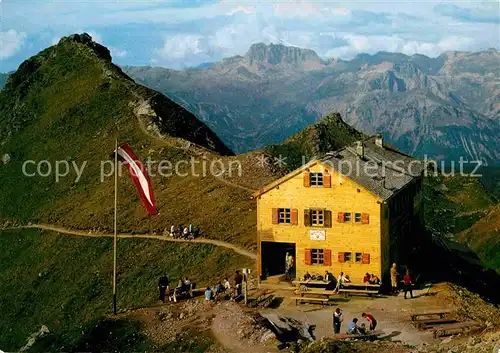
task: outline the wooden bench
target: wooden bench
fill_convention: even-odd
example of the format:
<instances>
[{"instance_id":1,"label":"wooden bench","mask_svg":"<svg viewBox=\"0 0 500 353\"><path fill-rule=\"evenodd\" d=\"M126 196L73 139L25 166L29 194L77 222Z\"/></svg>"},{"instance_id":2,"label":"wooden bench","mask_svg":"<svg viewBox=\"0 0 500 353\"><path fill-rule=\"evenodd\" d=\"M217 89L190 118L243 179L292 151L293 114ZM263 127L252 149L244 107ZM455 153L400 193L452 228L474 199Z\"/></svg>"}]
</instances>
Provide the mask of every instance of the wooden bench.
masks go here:
<instances>
[{"instance_id":1,"label":"wooden bench","mask_svg":"<svg viewBox=\"0 0 500 353\"><path fill-rule=\"evenodd\" d=\"M415 326L418 328L425 330L431 329L444 324L449 324L456 323L458 322L454 319L446 318L442 319L424 320L420 321L420 320L414 322Z\"/></svg>"},{"instance_id":2,"label":"wooden bench","mask_svg":"<svg viewBox=\"0 0 500 353\"><path fill-rule=\"evenodd\" d=\"M291 299L295 300L296 305L297 305L301 302L318 303L322 304L323 305L328 305L330 301L329 300L328 298L323 298L305 297L294 297Z\"/></svg>"},{"instance_id":3,"label":"wooden bench","mask_svg":"<svg viewBox=\"0 0 500 353\"><path fill-rule=\"evenodd\" d=\"M431 317L436 316L440 318L440 319L444 319L444 317L448 314L450 314L454 311L450 310L438 310L434 311L430 311L415 313L411 313L410 315L411 321L415 321L422 317Z\"/></svg>"},{"instance_id":4,"label":"wooden bench","mask_svg":"<svg viewBox=\"0 0 500 353\"><path fill-rule=\"evenodd\" d=\"M459 333L463 333L463 332L476 330L481 328L483 326L479 323L474 321L469 321L465 322L462 322L450 324L441 325L435 328L433 334L435 338L446 336Z\"/></svg>"},{"instance_id":5,"label":"wooden bench","mask_svg":"<svg viewBox=\"0 0 500 353\"><path fill-rule=\"evenodd\" d=\"M358 289L363 288L366 290L380 290L380 285L378 284L361 283L357 283L347 282L349 283L344 283L342 286L342 288L347 289Z\"/></svg>"},{"instance_id":6,"label":"wooden bench","mask_svg":"<svg viewBox=\"0 0 500 353\"><path fill-rule=\"evenodd\" d=\"M339 288L339 293L344 293L344 296L347 297L350 295L367 295L373 299L375 296L379 294L379 291L377 290L369 290L355 289L341 288L340 290Z\"/></svg>"},{"instance_id":7,"label":"wooden bench","mask_svg":"<svg viewBox=\"0 0 500 353\"><path fill-rule=\"evenodd\" d=\"M336 294L334 290L328 290L317 288L318 289L311 288L305 291L301 291L299 290L295 291L295 294L297 294L301 296L308 295L315 295L332 296Z\"/></svg>"}]
</instances>

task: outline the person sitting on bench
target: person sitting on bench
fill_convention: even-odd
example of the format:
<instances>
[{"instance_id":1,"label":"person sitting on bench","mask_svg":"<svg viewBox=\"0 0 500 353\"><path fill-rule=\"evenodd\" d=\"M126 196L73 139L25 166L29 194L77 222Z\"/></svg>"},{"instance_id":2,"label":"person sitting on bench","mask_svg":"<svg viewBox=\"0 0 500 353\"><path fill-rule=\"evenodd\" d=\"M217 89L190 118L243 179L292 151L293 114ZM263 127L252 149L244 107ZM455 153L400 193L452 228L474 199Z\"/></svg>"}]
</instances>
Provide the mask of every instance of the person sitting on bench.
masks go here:
<instances>
[{"instance_id":1,"label":"person sitting on bench","mask_svg":"<svg viewBox=\"0 0 500 353\"><path fill-rule=\"evenodd\" d=\"M205 292L205 299L206 301L210 301L214 299L214 294L211 288L209 287L208 286Z\"/></svg>"},{"instance_id":2,"label":"person sitting on bench","mask_svg":"<svg viewBox=\"0 0 500 353\"><path fill-rule=\"evenodd\" d=\"M310 280L312 278L311 273L310 275L308 271L307 271L303 278L305 281Z\"/></svg>"},{"instance_id":3,"label":"person sitting on bench","mask_svg":"<svg viewBox=\"0 0 500 353\"><path fill-rule=\"evenodd\" d=\"M223 282L223 284L225 291L229 291L231 287L230 283L228 279L229 278L225 278Z\"/></svg>"},{"instance_id":4,"label":"person sitting on bench","mask_svg":"<svg viewBox=\"0 0 500 353\"><path fill-rule=\"evenodd\" d=\"M379 285L380 283L381 282L379 277L373 274L371 274L371 280L369 282L370 284Z\"/></svg>"},{"instance_id":5,"label":"person sitting on bench","mask_svg":"<svg viewBox=\"0 0 500 353\"><path fill-rule=\"evenodd\" d=\"M335 279L333 275L333 274L328 271L325 271L325 280L327 283L326 287L324 288L327 290L331 290L335 289Z\"/></svg>"},{"instance_id":6,"label":"person sitting on bench","mask_svg":"<svg viewBox=\"0 0 500 353\"><path fill-rule=\"evenodd\" d=\"M225 289L221 282L222 281L218 281L218 282L215 287L214 296L217 296L225 291Z\"/></svg>"},{"instance_id":7,"label":"person sitting on bench","mask_svg":"<svg viewBox=\"0 0 500 353\"><path fill-rule=\"evenodd\" d=\"M367 272L363 278L363 283L366 284L371 284L371 275L368 273Z\"/></svg>"}]
</instances>

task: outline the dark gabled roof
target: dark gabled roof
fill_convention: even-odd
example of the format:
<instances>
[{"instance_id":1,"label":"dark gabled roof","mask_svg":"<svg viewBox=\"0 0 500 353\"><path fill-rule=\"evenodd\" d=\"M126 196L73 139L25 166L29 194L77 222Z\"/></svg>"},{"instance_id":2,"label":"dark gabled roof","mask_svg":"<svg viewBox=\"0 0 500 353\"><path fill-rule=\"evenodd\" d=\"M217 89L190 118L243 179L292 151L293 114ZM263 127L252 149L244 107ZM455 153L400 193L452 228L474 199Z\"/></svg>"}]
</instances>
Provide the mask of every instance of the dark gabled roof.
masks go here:
<instances>
[{"instance_id":1,"label":"dark gabled roof","mask_svg":"<svg viewBox=\"0 0 500 353\"><path fill-rule=\"evenodd\" d=\"M364 158L360 158L357 152L357 143L352 144L337 151L326 154L321 160L340 174L351 179L384 200L388 200L406 185L421 175L423 168L423 162L415 159L388 146L381 147L375 144L376 137L371 137L363 142L364 148Z\"/></svg>"},{"instance_id":2,"label":"dark gabled roof","mask_svg":"<svg viewBox=\"0 0 500 353\"><path fill-rule=\"evenodd\" d=\"M321 158L314 160L267 185L253 194L253 197L260 196L276 186L286 181L314 165L318 163L321 163L331 168L336 172L352 180L362 187L366 189L371 193L385 201L397 193L405 186L421 175L424 167L423 162L415 159L410 156L398 151L394 148L384 144L382 148L375 143L376 136L363 141L364 151L364 158L360 158L357 152L357 142L351 145L334 152L330 152Z\"/></svg>"}]
</instances>

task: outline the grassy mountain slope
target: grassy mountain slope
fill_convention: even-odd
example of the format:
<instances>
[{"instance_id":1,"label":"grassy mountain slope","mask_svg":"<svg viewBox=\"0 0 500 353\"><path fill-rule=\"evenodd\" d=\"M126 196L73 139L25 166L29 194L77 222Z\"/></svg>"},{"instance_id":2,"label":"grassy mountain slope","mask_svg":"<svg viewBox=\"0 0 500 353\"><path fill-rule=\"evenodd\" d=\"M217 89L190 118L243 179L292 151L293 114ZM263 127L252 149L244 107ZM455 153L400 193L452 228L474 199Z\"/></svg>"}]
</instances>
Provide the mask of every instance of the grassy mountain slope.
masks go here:
<instances>
[{"instance_id":1,"label":"grassy mountain slope","mask_svg":"<svg viewBox=\"0 0 500 353\"><path fill-rule=\"evenodd\" d=\"M474 250L480 257L487 267L500 271L500 207L496 206L491 208L486 216L477 222L471 227L460 234L460 240L468 244L470 248Z\"/></svg>"},{"instance_id":2,"label":"grassy mountain slope","mask_svg":"<svg viewBox=\"0 0 500 353\"><path fill-rule=\"evenodd\" d=\"M425 216L426 226L433 235L453 240L468 246L476 253L486 267L500 271L500 258L498 250L498 211L497 200L484 187L479 178L459 176L447 177L440 176L436 177L430 176L425 179L424 195L425 199Z\"/></svg>"},{"instance_id":3,"label":"grassy mountain slope","mask_svg":"<svg viewBox=\"0 0 500 353\"><path fill-rule=\"evenodd\" d=\"M191 114L160 94L136 84L110 61L109 51L84 35L66 37L56 45L27 60L10 77L0 96L0 156L4 161L0 165L0 279L3 288L0 294L0 341L4 350L15 351L21 347L29 335L45 324L53 333L55 341L44 351L53 351L76 344L84 326L111 311L111 282L112 260L110 239L75 238L31 230L1 230L2 226L30 222L55 224L70 228L112 230L114 182L112 176L100 181L102 161L109 161L116 135L121 142L128 142L143 162L149 157L156 161L165 160L178 167L178 172L171 176L151 176L160 215L148 218L126 170L119 178L118 211L118 231L131 233L155 232L159 235L172 225L193 223L205 237L223 239L248 248L254 248L255 204L250 198L250 191L230 184L208 172L203 176L204 162L209 166L214 159L226 164L232 161L246 161L246 156L234 156L215 134ZM253 266L249 260L228 251L208 245L170 243L140 239L119 240L118 281L120 308L130 308L152 305L156 300L156 279L164 272L174 279L186 274L201 284L212 283L238 268ZM68 161L81 167L87 163L79 180L72 166L66 176L57 181L54 174L30 176L23 175L23 163L29 160L45 163L40 171L46 173L49 164L54 169L57 161ZM243 165L245 171L253 175L247 179L259 186L271 177L264 169L255 170L250 163ZM188 163L177 164L194 158L198 162L193 168ZM36 165L28 165L27 173L37 173Z\"/></svg>"},{"instance_id":4,"label":"grassy mountain slope","mask_svg":"<svg viewBox=\"0 0 500 353\"><path fill-rule=\"evenodd\" d=\"M158 174L158 162L152 180L160 215L148 218L128 175L124 172L119 181L119 230L123 232L161 232L172 225L193 223L205 236L224 239L252 247L255 221L254 206L247 191L227 184L210 174L210 162L224 154L231 153L209 129L192 115L158 93L136 84L111 63L108 50L82 36L73 36L27 60L11 76L6 87L0 93L0 155L9 154L11 161L0 167L0 221L12 220L21 222L56 223L67 227L113 229L113 177L101 179L101 161L107 161L114 148L115 136L131 145L143 162L149 157L156 161L167 160L172 166L172 172L178 162L178 174L162 177ZM23 163L28 160L38 161L47 160L54 169L56 161L68 161L81 167L83 163L88 162L80 179L77 183L73 167L68 174L57 183L53 174L47 177L36 176L28 177L22 174ZM256 171L253 177L266 179L265 171ZM202 173L202 162L206 162L207 175L195 176ZM27 168L29 173L36 173L35 165ZM220 159L224 164L238 157ZM194 170L189 163L193 157L196 162Z\"/></svg>"},{"instance_id":5,"label":"grassy mountain slope","mask_svg":"<svg viewBox=\"0 0 500 353\"><path fill-rule=\"evenodd\" d=\"M61 344L70 345L78 340L83 327L91 320L110 313L112 306L111 280L112 276L112 240L108 238L93 239L64 236L33 230L0 231L0 282L2 286L0 305L0 340L3 350L16 351L25 344L29 335L39 329L41 325L46 325L53 334L54 345L45 351L61 350ZM209 245L189 244L179 244L143 239L124 239L118 241L118 279L117 283L118 305L119 309L131 309L157 304L157 278L166 272L174 282L182 276L188 276L202 287L233 273L235 269L252 266L249 260L235 253Z\"/></svg>"}]
</instances>

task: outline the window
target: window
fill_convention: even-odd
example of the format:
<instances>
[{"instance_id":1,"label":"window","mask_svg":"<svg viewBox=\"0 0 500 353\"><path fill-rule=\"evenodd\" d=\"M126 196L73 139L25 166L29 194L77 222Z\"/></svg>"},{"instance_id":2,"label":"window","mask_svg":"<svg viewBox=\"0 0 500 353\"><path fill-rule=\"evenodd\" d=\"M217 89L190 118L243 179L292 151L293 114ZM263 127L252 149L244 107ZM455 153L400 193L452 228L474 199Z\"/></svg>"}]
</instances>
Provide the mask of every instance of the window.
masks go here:
<instances>
[{"instance_id":1,"label":"window","mask_svg":"<svg viewBox=\"0 0 500 353\"><path fill-rule=\"evenodd\" d=\"M359 252L355 253L355 262L358 263L362 263L363 259L363 254L361 253L357 253Z\"/></svg>"},{"instance_id":2,"label":"window","mask_svg":"<svg viewBox=\"0 0 500 353\"><path fill-rule=\"evenodd\" d=\"M311 264L324 264L324 249L311 249Z\"/></svg>"},{"instance_id":3,"label":"window","mask_svg":"<svg viewBox=\"0 0 500 353\"><path fill-rule=\"evenodd\" d=\"M291 209L287 208L280 208L279 211L278 220L280 224L290 224L291 222Z\"/></svg>"},{"instance_id":4,"label":"window","mask_svg":"<svg viewBox=\"0 0 500 353\"><path fill-rule=\"evenodd\" d=\"M361 213L355 213L355 223L361 223L362 221L362 217Z\"/></svg>"},{"instance_id":5,"label":"window","mask_svg":"<svg viewBox=\"0 0 500 353\"><path fill-rule=\"evenodd\" d=\"M344 261L347 262L352 261L352 253L350 252L345 252L344 255Z\"/></svg>"},{"instance_id":6,"label":"window","mask_svg":"<svg viewBox=\"0 0 500 353\"><path fill-rule=\"evenodd\" d=\"M320 209L312 209L311 212L311 225L316 226L322 226L324 223L324 210Z\"/></svg>"},{"instance_id":7,"label":"window","mask_svg":"<svg viewBox=\"0 0 500 353\"><path fill-rule=\"evenodd\" d=\"M310 185L313 186L323 186L323 174L321 173L310 173Z\"/></svg>"},{"instance_id":8,"label":"window","mask_svg":"<svg viewBox=\"0 0 500 353\"><path fill-rule=\"evenodd\" d=\"M351 218L351 213L344 213L344 222L351 222L352 216Z\"/></svg>"}]
</instances>

